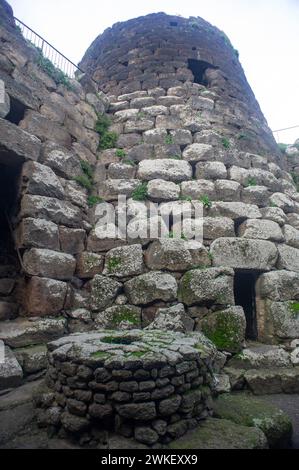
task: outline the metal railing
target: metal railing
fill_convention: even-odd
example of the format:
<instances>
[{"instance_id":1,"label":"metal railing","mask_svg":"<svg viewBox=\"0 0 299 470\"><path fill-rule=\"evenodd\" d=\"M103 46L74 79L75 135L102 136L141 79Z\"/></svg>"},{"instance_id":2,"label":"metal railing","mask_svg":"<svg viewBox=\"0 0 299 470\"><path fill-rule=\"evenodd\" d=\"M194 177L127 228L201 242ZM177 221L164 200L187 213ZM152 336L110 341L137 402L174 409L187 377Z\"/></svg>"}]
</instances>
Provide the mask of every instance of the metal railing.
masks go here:
<instances>
[{"instance_id":1,"label":"metal railing","mask_svg":"<svg viewBox=\"0 0 299 470\"><path fill-rule=\"evenodd\" d=\"M282 132L293 129L298 128L299 128L299 125L297 125L293 126L272 131L273 133L274 135L275 133L275 137L277 141L278 143L279 141L279 133ZM299 135L299 132L298 133Z\"/></svg>"},{"instance_id":2,"label":"metal railing","mask_svg":"<svg viewBox=\"0 0 299 470\"><path fill-rule=\"evenodd\" d=\"M17 27L21 30L22 34L26 40L30 42L36 47L40 49L44 57L48 59L52 62L54 66L61 70L64 74L71 78L75 78L76 71L80 71L81 73L85 72L82 70L47 41L20 20L14 17L15 23Z\"/></svg>"}]
</instances>

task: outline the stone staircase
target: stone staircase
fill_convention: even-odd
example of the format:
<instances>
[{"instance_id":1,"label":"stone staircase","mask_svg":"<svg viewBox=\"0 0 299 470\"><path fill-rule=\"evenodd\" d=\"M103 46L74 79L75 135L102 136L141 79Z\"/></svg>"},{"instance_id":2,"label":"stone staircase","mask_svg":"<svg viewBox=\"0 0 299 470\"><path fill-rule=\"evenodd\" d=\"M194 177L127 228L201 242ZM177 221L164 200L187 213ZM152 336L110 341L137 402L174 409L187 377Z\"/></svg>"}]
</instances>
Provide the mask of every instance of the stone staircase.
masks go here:
<instances>
[{"instance_id":1,"label":"stone staircase","mask_svg":"<svg viewBox=\"0 0 299 470\"><path fill-rule=\"evenodd\" d=\"M231 358L227 363L223 371L229 378L232 390L238 390L249 389L256 395L274 394L281 393L299 393L299 349L297 346L297 340L294 340L288 350L284 346L269 345L256 342L248 342L246 348L240 353Z\"/></svg>"}]
</instances>

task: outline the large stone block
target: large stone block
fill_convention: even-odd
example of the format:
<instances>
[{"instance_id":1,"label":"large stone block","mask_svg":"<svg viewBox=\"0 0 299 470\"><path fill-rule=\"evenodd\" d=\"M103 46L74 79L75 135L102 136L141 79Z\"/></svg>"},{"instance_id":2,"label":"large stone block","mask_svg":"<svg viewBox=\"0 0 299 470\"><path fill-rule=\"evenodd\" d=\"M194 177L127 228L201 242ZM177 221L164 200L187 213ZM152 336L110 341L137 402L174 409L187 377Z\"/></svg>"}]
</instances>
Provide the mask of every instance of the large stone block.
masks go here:
<instances>
[{"instance_id":1,"label":"large stone block","mask_svg":"<svg viewBox=\"0 0 299 470\"><path fill-rule=\"evenodd\" d=\"M212 302L221 305L234 305L233 279L234 273L231 268L218 268L198 269L194 269L184 274L179 283L179 293L178 297L180 301L189 306L199 304L210 303Z\"/></svg>"},{"instance_id":2,"label":"large stone block","mask_svg":"<svg viewBox=\"0 0 299 470\"><path fill-rule=\"evenodd\" d=\"M54 197L59 199L63 199L64 195L64 190L59 179L55 174L53 170L47 166L33 161L24 163L22 170L22 180L25 187L27 193L37 195L43 196Z\"/></svg>"},{"instance_id":3,"label":"large stone block","mask_svg":"<svg viewBox=\"0 0 299 470\"><path fill-rule=\"evenodd\" d=\"M141 310L139 307L127 304L124 305L117 305L110 307L103 311L98 314L95 319L95 323L97 328L118 329L126 329L141 328Z\"/></svg>"},{"instance_id":4,"label":"large stone block","mask_svg":"<svg viewBox=\"0 0 299 470\"><path fill-rule=\"evenodd\" d=\"M283 270L279 270L266 273L262 274L258 279L256 286L256 290L260 297L270 299L274 301L299 300L299 275L295 272Z\"/></svg>"},{"instance_id":5,"label":"large stone block","mask_svg":"<svg viewBox=\"0 0 299 470\"><path fill-rule=\"evenodd\" d=\"M239 226L238 231L238 235L244 238L257 239L270 240L268 241L280 242L284 241L284 237L282 231L280 227L276 222L268 220L254 219L248 219Z\"/></svg>"},{"instance_id":6,"label":"large stone block","mask_svg":"<svg viewBox=\"0 0 299 470\"><path fill-rule=\"evenodd\" d=\"M194 143L186 147L186 148L183 153L183 159L189 162L194 162L205 161L214 160L214 153L213 148L211 145L198 143Z\"/></svg>"},{"instance_id":7,"label":"large stone block","mask_svg":"<svg viewBox=\"0 0 299 470\"><path fill-rule=\"evenodd\" d=\"M216 345L217 349L224 350L233 353L239 352L242 347L245 338L246 322L245 315L242 307L237 306L235 307L231 307L225 310L214 312L207 315L200 323L201 329L206 336Z\"/></svg>"},{"instance_id":8,"label":"large stone block","mask_svg":"<svg viewBox=\"0 0 299 470\"><path fill-rule=\"evenodd\" d=\"M0 340L0 346L1 350L4 349L4 362L0 361L0 390L7 389L18 386L22 382L23 374L22 368L18 362L15 356L9 347L7 346L4 347L4 344L2 340Z\"/></svg>"},{"instance_id":9,"label":"large stone block","mask_svg":"<svg viewBox=\"0 0 299 470\"><path fill-rule=\"evenodd\" d=\"M16 234L16 243L18 247L26 248L28 247L45 248L58 251L60 247L59 242L59 235L58 226L52 222L43 219L35 218L24 218L21 222L17 229Z\"/></svg>"},{"instance_id":10,"label":"large stone block","mask_svg":"<svg viewBox=\"0 0 299 470\"><path fill-rule=\"evenodd\" d=\"M169 201L178 199L180 194L180 189L179 185L170 181L166 181L161 179L154 179L148 182L148 196L154 201Z\"/></svg>"},{"instance_id":11,"label":"large stone block","mask_svg":"<svg viewBox=\"0 0 299 470\"><path fill-rule=\"evenodd\" d=\"M21 202L21 209L20 216L22 217L42 218L53 221L54 223L72 227L76 227L80 226L82 222L82 218L80 209L67 202L52 198L43 196L29 195L24 195Z\"/></svg>"},{"instance_id":12,"label":"large stone block","mask_svg":"<svg viewBox=\"0 0 299 470\"><path fill-rule=\"evenodd\" d=\"M64 252L70 254L75 254L79 253L83 251L86 237L86 232L82 229L74 229L66 227L61 226L59 229L59 237L61 249Z\"/></svg>"},{"instance_id":13,"label":"large stone block","mask_svg":"<svg viewBox=\"0 0 299 470\"><path fill-rule=\"evenodd\" d=\"M208 215L215 216L220 216L229 217L235 220L244 220L248 218L261 218L261 213L256 205L252 205L239 202L215 202L212 206L210 210L210 214Z\"/></svg>"},{"instance_id":14,"label":"large stone block","mask_svg":"<svg viewBox=\"0 0 299 470\"><path fill-rule=\"evenodd\" d=\"M49 278L65 280L71 279L74 273L76 265L76 261L74 257L68 254L46 249L41 249L33 248L23 254L23 264L27 274L34 276L48 277Z\"/></svg>"},{"instance_id":15,"label":"large stone block","mask_svg":"<svg viewBox=\"0 0 299 470\"><path fill-rule=\"evenodd\" d=\"M177 304L167 308L159 308L156 314L154 321L150 323L150 324L147 328L148 330L155 329L166 331L178 331L182 332L193 331L194 325L194 321L185 311L184 304Z\"/></svg>"},{"instance_id":16,"label":"large stone block","mask_svg":"<svg viewBox=\"0 0 299 470\"><path fill-rule=\"evenodd\" d=\"M233 220L227 217L203 217L203 238L207 240L214 240L221 237L235 237L235 231L234 224Z\"/></svg>"},{"instance_id":17,"label":"large stone block","mask_svg":"<svg viewBox=\"0 0 299 470\"><path fill-rule=\"evenodd\" d=\"M27 316L40 316L55 315L59 314L64 307L67 293L67 283L57 280L38 277L31 278L27 286L25 307Z\"/></svg>"},{"instance_id":18,"label":"large stone block","mask_svg":"<svg viewBox=\"0 0 299 470\"><path fill-rule=\"evenodd\" d=\"M57 122L49 120L36 111L31 110L27 110L24 119L19 123L20 128L34 135L39 138L43 141L48 140L55 141L55 142L68 148L70 148L72 142L70 134L60 125Z\"/></svg>"},{"instance_id":19,"label":"large stone block","mask_svg":"<svg viewBox=\"0 0 299 470\"><path fill-rule=\"evenodd\" d=\"M212 200L216 200L216 195L214 183L210 181L203 179L198 180L184 181L181 185L181 192L183 197L190 197L193 199L199 199L205 196Z\"/></svg>"},{"instance_id":20,"label":"large stone block","mask_svg":"<svg viewBox=\"0 0 299 470\"><path fill-rule=\"evenodd\" d=\"M192 169L189 163L185 161L178 160L172 159L159 159L157 160L144 160L139 163L138 174L137 173L138 178L145 180L158 179L164 179L168 181L181 182L179 181L190 180L192 176Z\"/></svg>"},{"instance_id":21,"label":"large stone block","mask_svg":"<svg viewBox=\"0 0 299 470\"><path fill-rule=\"evenodd\" d=\"M0 337L7 345L14 348L27 346L29 345L45 343L60 337L65 333L66 321L64 318L55 319L51 318L37 319L34 321L22 318L17 319L4 322L1 324Z\"/></svg>"},{"instance_id":22,"label":"large stone block","mask_svg":"<svg viewBox=\"0 0 299 470\"><path fill-rule=\"evenodd\" d=\"M134 276L142 273L145 267L143 261L143 257L142 246L138 244L131 245L122 247L117 247L112 249L106 254L105 265L103 273L104 275L113 276L120 278L125 278L130 276Z\"/></svg>"},{"instance_id":23,"label":"large stone block","mask_svg":"<svg viewBox=\"0 0 299 470\"><path fill-rule=\"evenodd\" d=\"M151 243L145 254L146 265L151 269L156 270L183 271L198 266L209 266L211 262L206 249L205 249L201 243L194 240L187 241L179 239L160 239Z\"/></svg>"},{"instance_id":24,"label":"large stone block","mask_svg":"<svg viewBox=\"0 0 299 470\"><path fill-rule=\"evenodd\" d=\"M287 245L281 244L283 245L278 245L278 250L279 256L277 265L278 269L284 269L292 271L299 272L299 249Z\"/></svg>"},{"instance_id":25,"label":"large stone block","mask_svg":"<svg viewBox=\"0 0 299 470\"><path fill-rule=\"evenodd\" d=\"M103 267L104 257L101 255L95 253L84 251L77 257L77 261L76 274L81 278L91 278L98 274L102 272Z\"/></svg>"},{"instance_id":26,"label":"large stone block","mask_svg":"<svg viewBox=\"0 0 299 470\"><path fill-rule=\"evenodd\" d=\"M38 372L43 369L47 368L47 346L42 344L41 345L37 345L24 348L19 348L14 351L16 355L18 361L26 374L30 374Z\"/></svg>"},{"instance_id":27,"label":"large stone block","mask_svg":"<svg viewBox=\"0 0 299 470\"><path fill-rule=\"evenodd\" d=\"M23 159L28 160L32 160L36 161L39 157L41 149L41 141L36 137L21 129L17 126L4 119L0 119L0 144L6 153L11 152L15 155L17 155L20 157L20 161Z\"/></svg>"},{"instance_id":28,"label":"large stone block","mask_svg":"<svg viewBox=\"0 0 299 470\"><path fill-rule=\"evenodd\" d=\"M252 269L260 271L267 271L272 269L275 265L278 256L275 244L269 241L234 238L223 237L213 241L210 248L211 253L213 257L213 264L216 266L228 266L237 269Z\"/></svg>"},{"instance_id":29,"label":"large stone block","mask_svg":"<svg viewBox=\"0 0 299 470\"><path fill-rule=\"evenodd\" d=\"M175 278L169 274L158 272L150 272L136 277L130 280L125 283L125 292L130 302L135 305L145 305L156 300L172 301L176 299L177 293L177 284Z\"/></svg>"},{"instance_id":30,"label":"large stone block","mask_svg":"<svg viewBox=\"0 0 299 470\"><path fill-rule=\"evenodd\" d=\"M115 280L105 276L98 274L90 281L90 288L91 292L90 297L90 308L95 311L99 311L111 306L113 303L122 286L122 284Z\"/></svg>"},{"instance_id":31,"label":"large stone block","mask_svg":"<svg viewBox=\"0 0 299 470\"><path fill-rule=\"evenodd\" d=\"M299 337L299 305L298 301L278 301L278 302L267 299L264 301L259 301L258 306L261 319L260 335L263 340L273 343L284 341L288 339L294 339Z\"/></svg>"},{"instance_id":32,"label":"large stone block","mask_svg":"<svg viewBox=\"0 0 299 470\"><path fill-rule=\"evenodd\" d=\"M44 147L42 152L40 161L46 165L50 167L60 176L64 178L72 179L80 175L82 171L79 158L76 154L65 148L60 146L57 144L52 142L48 142Z\"/></svg>"}]
</instances>

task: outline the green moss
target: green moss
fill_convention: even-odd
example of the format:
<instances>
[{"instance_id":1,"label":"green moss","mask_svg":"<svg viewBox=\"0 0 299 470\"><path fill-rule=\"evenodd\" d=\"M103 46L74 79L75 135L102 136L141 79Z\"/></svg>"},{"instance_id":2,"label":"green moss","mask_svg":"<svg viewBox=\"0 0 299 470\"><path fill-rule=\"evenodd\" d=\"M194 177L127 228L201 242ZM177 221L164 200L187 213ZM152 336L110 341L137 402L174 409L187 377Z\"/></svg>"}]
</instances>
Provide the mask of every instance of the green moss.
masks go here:
<instances>
[{"instance_id":1,"label":"green moss","mask_svg":"<svg viewBox=\"0 0 299 470\"><path fill-rule=\"evenodd\" d=\"M174 143L173 141L173 137L169 134L165 137L165 143L166 145L170 145Z\"/></svg>"},{"instance_id":2,"label":"green moss","mask_svg":"<svg viewBox=\"0 0 299 470\"><path fill-rule=\"evenodd\" d=\"M246 187L252 186L256 186L257 184L256 178L252 177L248 177L245 184Z\"/></svg>"},{"instance_id":3,"label":"green moss","mask_svg":"<svg viewBox=\"0 0 299 470\"><path fill-rule=\"evenodd\" d=\"M285 153L286 149L288 146L288 144L280 143L277 144L279 148L282 153Z\"/></svg>"},{"instance_id":4,"label":"green moss","mask_svg":"<svg viewBox=\"0 0 299 470\"><path fill-rule=\"evenodd\" d=\"M109 357L109 354L108 356L107 352L100 351L96 351L96 352L91 353L91 357L96 358L100 358L98 359L102 358L105 359Z\"/></svg>"},{"instance_id":5,"label":"green moss","mask_svg":"<svg viewBox=\"0 0 299 470\"><path fill-rule=\"evenodd\" d=\"M289 307L292 317L297 318L299 315L299 302L289 302Z\"/></svg>"},{"instance_id":6,"label":"green moss","mask_svg":"<svg viewBox=\"0 0 299 470\"><path fill-rule=\"evenodd\" d=\"M143 182L133 190L132 195L132 199L137 201L141 201L146 199L148 195L148 187L147 182Z\"/></svg>"},{"instance_id":7,"label":"green moss","mask_svg":"<svg viewBox=\"0 0 299 470\"><path fill-rule=\"evenodd\" d=\"M180 200L185 201L191 202L192 201L192 197L190 196L182 196L182 194L179 198Z\"/></svg>"},{"instance_id":8,"label":"green moss","mask_svg":"<svg viewBox=\"0 0 299 470\"><path fill-rule=\"evenodd\" d=\"M205 335L213 342L218 349L232 352L236 352L240 350L240 336L239 334L240 326L235 317L226 313L222 312L218 312L217 317L212 320L208 318L203 322L202 326L202 330Z\"/></svg>"},{"instance_id":9,"label":"green moss","mask_svg":"<svg viewBox=\"0 0 299 470\"><path fill-rule=\"evenodd\" d=\"M107 264L107 268L109 272L110 273L111 273L117 269L121 263L121 258L119 257L110 257L108 260Z\"/></svg>"},{"instance_id":10,"label":"green moss","mask_svg":"<svg viewBox=\"0 0 299 470\"><path fill-rule=\"evenodd\" d=\"M169 158L177 160L182 160L182 156L177 154L173 155Z\"/></svg>"},{"instance_id":11,"label":"green moss","mask_svg":"<svg viewBox=\"0 0 299 470\"><path fill-rule=\"evenodd\" d=\"M91 207L92 207L97 204L103 201L104 200L100 197L95 195L89 195L87 199L88 206Z\"/></svg>"},{"instance_id":12,"label":"green moss","mask_svg":"<svg viewBox=\"0 0 299 470\"><path fill-rule=\"evenodd\" d=\"M229 149L230 147L230 143L228 139L224 137L221 141L222 141L222 144L225 149Z\"/></svg>"},{"instance_id":13,"label":"green moss","mask_svg":"<svg viewBox=\"0 0 299 470\"><path fill-rule=\"evenodd\" d=\"M123 321L125 321L130 323L134 325L139 325L140 323L140 319L138 313L137 313L133 311L129 308L125 306L122 306L114 315L112 321L113 326L117 326Z\"/></svg>"}]
</instances>

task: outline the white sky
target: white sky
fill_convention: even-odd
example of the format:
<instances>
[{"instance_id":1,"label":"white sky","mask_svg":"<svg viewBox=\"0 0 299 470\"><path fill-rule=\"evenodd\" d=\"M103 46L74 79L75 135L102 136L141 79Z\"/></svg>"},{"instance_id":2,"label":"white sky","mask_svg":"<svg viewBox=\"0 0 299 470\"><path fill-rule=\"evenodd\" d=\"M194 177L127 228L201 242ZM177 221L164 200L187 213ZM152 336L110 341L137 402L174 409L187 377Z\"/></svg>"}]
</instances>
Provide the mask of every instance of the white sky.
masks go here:
<instances>
[{"instance_id":1,"label":"white sky","mask_svg":"<svg viewBox=\"0 0 299 470\"><path fill-rule=\"evenodd\" d=\"M140 0L8 0L14 10L14 15L46 39L75 63L79 62L85 51L98 34L114 23L150 13L163 11L169 14L179 14L185 17L199 16L226 32L235 48L239 50L241 62L248 80L259 102L270 127L274 130L291 126L299 125L299 0L154 0L148 1ZM291 143L299 136L299 127L291 131L280 132L279 141Z\"/></svg>"}]
</instances>

